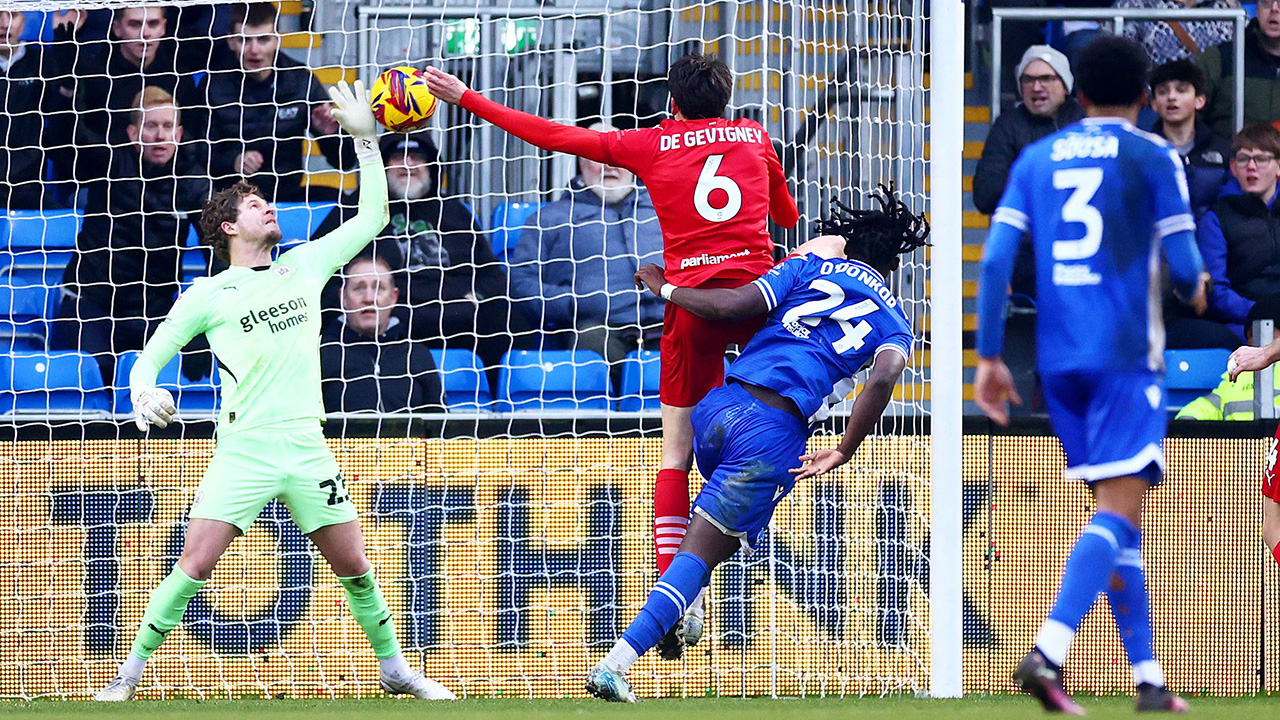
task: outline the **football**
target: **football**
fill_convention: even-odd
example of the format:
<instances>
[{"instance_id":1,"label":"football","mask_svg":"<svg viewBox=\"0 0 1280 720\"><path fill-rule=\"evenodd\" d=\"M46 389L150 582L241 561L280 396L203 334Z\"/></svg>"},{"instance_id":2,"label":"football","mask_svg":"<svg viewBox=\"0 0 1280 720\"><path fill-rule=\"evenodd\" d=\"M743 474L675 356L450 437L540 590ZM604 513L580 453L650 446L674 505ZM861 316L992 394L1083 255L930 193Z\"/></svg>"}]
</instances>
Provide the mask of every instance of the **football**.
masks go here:
<instances>
[{"instance_id":1,"label":"football","mask_svg":"<svg viewBox=\"0 0 1280 720\"><path fill-rule=\"evenodd\" d=\"M407 133L421 129L427 125L436 108L437 100L428 90L425 75L419 70L409 66L400 66L384 71L374 82L371 94L371 107L377 120L389 131Z\"/></svg>"}]
</instances>

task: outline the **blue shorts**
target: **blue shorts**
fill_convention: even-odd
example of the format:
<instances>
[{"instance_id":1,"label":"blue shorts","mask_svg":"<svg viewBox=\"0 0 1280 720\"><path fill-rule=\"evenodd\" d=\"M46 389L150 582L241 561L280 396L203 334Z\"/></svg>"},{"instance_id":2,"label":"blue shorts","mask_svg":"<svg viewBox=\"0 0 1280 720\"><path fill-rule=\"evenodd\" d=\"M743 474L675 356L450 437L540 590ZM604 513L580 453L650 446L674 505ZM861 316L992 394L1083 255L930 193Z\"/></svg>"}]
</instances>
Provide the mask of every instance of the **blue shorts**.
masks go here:
<instances>
[{"instance_id":1,"label":"blue shorts","mask_svg":"<svg viewBox=\"0 0 1280 720\"><path fill-rule=\"evenodd\" d=\"M1045 399L1051 422L1061 441L1067 460L1066 477L1090 483L1122 476L1136 476L1145 478L1154 485L1161 481L1164 465L1163 443L1167 427L1163 377L1153 372L1082 371L1044 374L1041 379Z\"/></svg>"},{"instance_id":2,"label":"blue shorts","mask_svg":"<svg viewBox=\"0 0 1280 720\"><path fill-rule=\"evenodd\" d=\"M735 382L712 390L694 408L691 419L694 431L694 450L698 468L706 480L693 504L693 510L725 533L739 538L748 549L754 546L768 526L777 503L791 490L795 481L789 470L800 466L800 456L806 452L808 428L806 423L787 412L765 405Z\"/></svg>"}]
</instances>

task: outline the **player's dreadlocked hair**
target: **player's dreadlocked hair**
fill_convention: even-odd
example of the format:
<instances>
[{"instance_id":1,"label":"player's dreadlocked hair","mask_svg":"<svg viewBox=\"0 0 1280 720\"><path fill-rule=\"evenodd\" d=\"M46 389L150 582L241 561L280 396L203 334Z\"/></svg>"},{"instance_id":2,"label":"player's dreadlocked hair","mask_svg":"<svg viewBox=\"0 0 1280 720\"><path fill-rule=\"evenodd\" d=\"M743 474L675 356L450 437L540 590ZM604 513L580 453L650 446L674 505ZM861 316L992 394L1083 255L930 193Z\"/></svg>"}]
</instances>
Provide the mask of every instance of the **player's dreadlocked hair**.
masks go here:
<instances>
[{"instance_id":1,"label":"player's dreadlocked hair","mask_svg":"<svg viewBox=\"0 0 1280 720\"><path fill-rule=\"evenodd\" d=\"M930 227L922 215L915 215L897 198L893 186L880 185L870 196L880 205L878 210L854 210L834 198L829 216L816 222L815 229L819 234L843 236L846 241L846 257L863 261L880 271L888 273L898 269L901 256L927 244Z\"/></svg>"}]
</instances>

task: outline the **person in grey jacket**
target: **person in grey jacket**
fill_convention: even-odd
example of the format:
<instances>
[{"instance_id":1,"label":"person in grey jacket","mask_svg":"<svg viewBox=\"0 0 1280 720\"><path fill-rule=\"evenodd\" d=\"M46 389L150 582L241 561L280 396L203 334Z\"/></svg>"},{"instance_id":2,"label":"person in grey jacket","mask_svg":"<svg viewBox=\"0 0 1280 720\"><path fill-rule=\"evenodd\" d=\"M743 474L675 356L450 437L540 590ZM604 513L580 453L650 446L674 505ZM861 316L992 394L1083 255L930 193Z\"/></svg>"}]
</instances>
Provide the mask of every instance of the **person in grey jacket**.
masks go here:
<instances>
[{"instance_id":1,"label":"person in grey jacket","mask_svg":"<svg viewBox=\"0 0 1280 720\"><path fill-rule=\"evenodd\" d=\"M559 199L545 206L529 218L511 257L512 294L531 321L551 335L565 338L564 345L572 349L590 349L602 354L614 367L631 351L641 348L655 349L660 338L664 301L640 291L632 280L639 266L661 262L663 237L648 191L637 185L630 171L579 158L580 174Z\"/></svg>"}]
</instances>

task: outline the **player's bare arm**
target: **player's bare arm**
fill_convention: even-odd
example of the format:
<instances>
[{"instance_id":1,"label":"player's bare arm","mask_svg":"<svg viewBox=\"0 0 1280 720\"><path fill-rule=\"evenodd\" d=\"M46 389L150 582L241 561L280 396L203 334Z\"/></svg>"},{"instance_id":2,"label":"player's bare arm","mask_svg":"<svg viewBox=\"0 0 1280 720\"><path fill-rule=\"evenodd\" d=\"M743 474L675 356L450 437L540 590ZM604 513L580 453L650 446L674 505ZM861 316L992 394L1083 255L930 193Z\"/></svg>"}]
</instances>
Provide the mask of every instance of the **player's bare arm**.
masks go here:
<instances>
[{"instance_id":1,"label":"player's bare arm","mask_svg":"<svg viewBox=\"0 0 1280 720\"><path fill-rule=\"evenodd\" d=\"M906 365L906 359L900 352L884 351L876 356L866 382L856 398L841 442L837 448L819 450L800 456L803 466L789 471L801 479L819 476L849 461L863 440L875 427L892 397L892 393Z\"/></svg>"},{"instance_id":2,"label":"player's bare arm","mask_svg":"<svg viewBox=\"0 0 1280 720\"><path fill-rule=\"evenodd\" d=\"M760 290L751 283L734 289L714 288L693 288L669 286L666 281L664 268L653 263L640 268L635 277L636 286L646 288L651 292L705 319L720 321L734 321L761 315L769 310Z\"/></svg>"}]
</instances>

